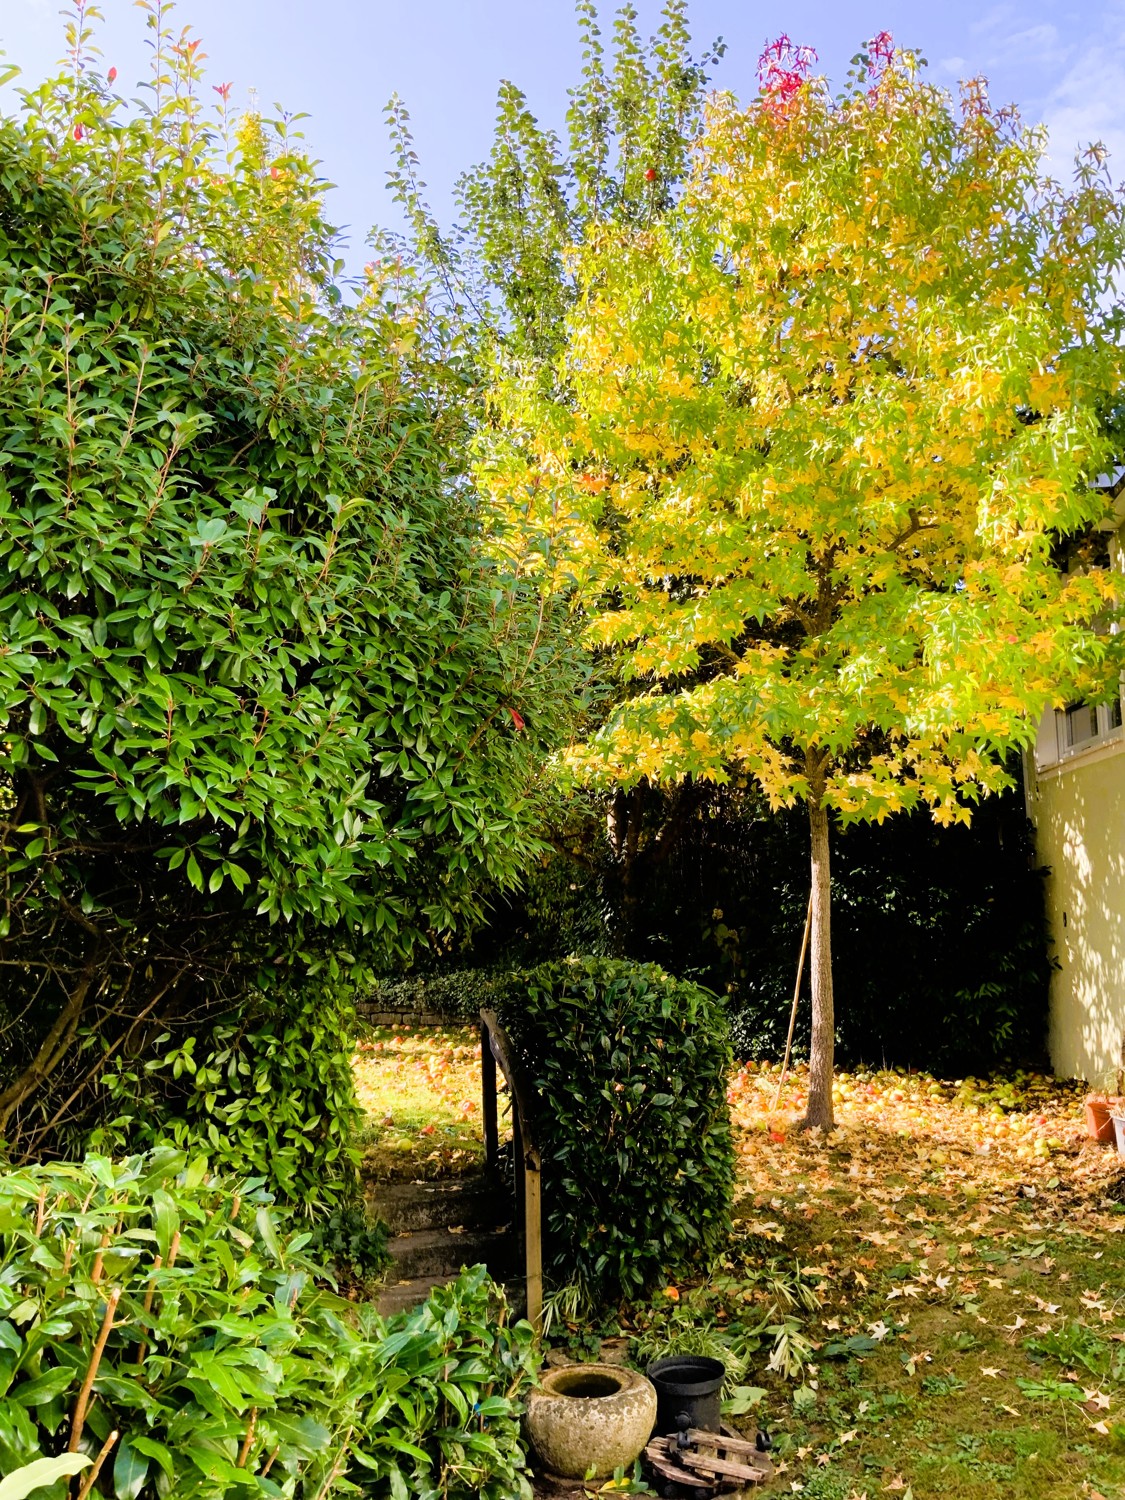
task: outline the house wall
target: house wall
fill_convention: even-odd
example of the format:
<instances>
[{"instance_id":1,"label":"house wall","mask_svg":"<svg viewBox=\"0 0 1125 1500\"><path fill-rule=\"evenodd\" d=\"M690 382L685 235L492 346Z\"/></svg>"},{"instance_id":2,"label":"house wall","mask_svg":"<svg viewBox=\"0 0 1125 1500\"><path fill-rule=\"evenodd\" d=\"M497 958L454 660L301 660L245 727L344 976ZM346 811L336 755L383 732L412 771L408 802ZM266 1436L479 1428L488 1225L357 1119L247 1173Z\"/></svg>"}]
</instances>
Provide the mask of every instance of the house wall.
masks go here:
<instances>
[{"instance_id":1,"label":"house wall","mask_svg":"<svg viewBox=\"0 0 1125 1500\"><path fill-rule=\"evenodd\" d=\"M1050 927L1059 968L1052 978L1049 1041L1052 1064L1058 1075L1084 1077L1094 1086L1107 1086L1122 1063L1122 1048L1125 1035L1125 742L1119 737L1060 764L1037 770L1033 761L1028 768L1028 809L1036 826L1039 859L1049 868L1046 892Z\"/></svg>"}]
</instances>

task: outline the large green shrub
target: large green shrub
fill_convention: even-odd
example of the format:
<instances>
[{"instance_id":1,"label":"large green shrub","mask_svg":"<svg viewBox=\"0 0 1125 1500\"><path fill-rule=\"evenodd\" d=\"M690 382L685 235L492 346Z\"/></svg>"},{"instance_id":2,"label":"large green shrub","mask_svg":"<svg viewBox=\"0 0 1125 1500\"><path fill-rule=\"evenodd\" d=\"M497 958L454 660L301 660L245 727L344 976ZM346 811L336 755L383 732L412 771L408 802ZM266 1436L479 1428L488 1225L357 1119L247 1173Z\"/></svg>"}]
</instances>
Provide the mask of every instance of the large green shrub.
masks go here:
<instances>
[{"instance_id":1,"label":"large green shrub","mask_svg":"<svg viewBox=\"0 0 1125 1500\"><path fill-rule=\"evenodd\" d=\"M519 1435L520 1404L535 1371L530 1325L507 1323L503 1299L480 1266L434 1294L429 1304L386 1325L371 1313L364 1316L317 1285L306 1236L288 1233L262 1193L231 1179L203 1182L202 1166L168 1150L116 1165L103 1158L0 1175L0 1473L64 1452L76 1434L79 1451L95 1456L116 1431L94 1493L122 1500L207 1500L243 1496L322 1500L330 1493L431 1497L529 1496ZM60 1483L43 1492L43 1500L66 1500Z\"/></svg>"},{"instance_id":2,"label":"large green shrub","mask_svg":"<svg viewBox=\"0 0 1125 1500\"><path fill-rule=\"evenodd\" d=\"M733 1176L733 1153L726 1092L730 1050L721 1003L699 986L672 978L656 966L590 958L547 965L508 980L501 989L501 1010L523 1065L540 1098L536 1127L543 1156L543 1206L549 1276L558 1285L576 1280L591 1301L603 1302L638 1294L661 1277L710 1260L727 1237Z\"/></svg>"},{"instance_id":3,"label":"large green shrub","mask_svg":"<svg viewBox=\"0 0 1125 1500\"><path fill-rule=\"evenodd\" d=\"M357 1197L359 1152L355 1144L361 1115L355 1094L352 1055L357 1019L348 993L311 980L294 996L277 996L271 1008L251 994L241 1015L228 1013L201 1031L180 1025L151 1039L145 1058L115 1059L105 1070L103 1088L113 1116L90 1136L95 1149L131 1147L138 1152L169 1143L196 1155L205 1155L214 1171L260 1178L280 1201L319 1217Z\"/></svg>"},{"instance_id":4,"label":"large green shrub","mask_svg":"<svg viewBox=\"0 0 1125 1500\"><path fill-rule=\"evenodd\" d=\"M373 273L358 290L343 286L320 176L284 123L229 119L198 72L201 53L165 30L165 6L151 3L154 78L135 103L115 93L84 33L70 36L71 73L17 99L0 121L0 1024L9 1020L0 1068L0 1136L28 1156L68 1149L59 1127L98 1114L105 1057L132 1056L173 1025L201 1027L263 993L271 1005L314 973L336 979L473 919L489 886L512 882L536 848L543 801L541 767L571 696L558 635L520 558L499 563L483 554L477 502L459 476L465 426L454 369L433 354L425 303L402 278Z\"/></svg>"}]
</instances>

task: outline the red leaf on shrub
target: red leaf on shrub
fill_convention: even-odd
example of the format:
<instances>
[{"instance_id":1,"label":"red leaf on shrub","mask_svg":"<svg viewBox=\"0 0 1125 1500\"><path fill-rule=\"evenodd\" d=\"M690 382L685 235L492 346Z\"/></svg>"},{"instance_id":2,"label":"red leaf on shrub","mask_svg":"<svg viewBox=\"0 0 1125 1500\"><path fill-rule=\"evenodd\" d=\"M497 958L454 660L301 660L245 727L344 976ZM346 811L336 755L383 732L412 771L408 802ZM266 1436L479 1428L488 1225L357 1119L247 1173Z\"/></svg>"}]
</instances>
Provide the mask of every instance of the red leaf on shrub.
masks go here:
<instances>
[{"instance_id":1,"label":"red leaf on shrub","mask_svg":"<svg viewBox=\"0 0 1125 1500\"><path fill-rule=\"evenodd\" d=\"M522 715L514 708L509 706L508 710L515 728L517 732L522 731L526 726L526 722Z\"/></svg>"}]
</instances>

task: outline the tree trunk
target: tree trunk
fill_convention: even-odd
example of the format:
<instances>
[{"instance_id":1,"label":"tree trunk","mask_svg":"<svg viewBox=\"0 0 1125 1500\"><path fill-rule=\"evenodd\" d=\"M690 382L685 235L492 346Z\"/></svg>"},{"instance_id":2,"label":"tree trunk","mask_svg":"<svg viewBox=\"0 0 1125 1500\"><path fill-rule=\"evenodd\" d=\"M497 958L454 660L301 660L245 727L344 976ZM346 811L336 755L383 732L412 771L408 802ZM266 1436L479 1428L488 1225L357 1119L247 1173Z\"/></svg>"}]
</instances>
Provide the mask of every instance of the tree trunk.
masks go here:
<instances>
[{"instance_id":1,"label":"tree trunk","mask_svg":"<svg viewBox=\"0 0 1125 1500\"><path fill-rule=\"evenodd\" d=\"M834 1066L834 1006L830 927L831 913L829 830L828 813L818 795L809 799L811 858L811 963L812 1025L808 1108L801 1124L802 1129L817 1127L827 1130L834 1128L832 1089Z\"/></svg>"}]
</instances>

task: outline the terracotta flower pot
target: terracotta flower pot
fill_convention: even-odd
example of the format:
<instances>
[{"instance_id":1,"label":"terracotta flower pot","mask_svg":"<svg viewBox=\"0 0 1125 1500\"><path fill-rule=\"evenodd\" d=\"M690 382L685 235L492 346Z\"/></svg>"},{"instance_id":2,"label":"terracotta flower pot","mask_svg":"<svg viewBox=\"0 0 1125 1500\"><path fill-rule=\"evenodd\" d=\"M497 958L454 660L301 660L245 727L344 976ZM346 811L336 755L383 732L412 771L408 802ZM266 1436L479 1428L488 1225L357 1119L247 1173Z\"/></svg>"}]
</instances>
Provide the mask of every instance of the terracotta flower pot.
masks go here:
<instances>
[{"instance_id":1,"label":"terracotta flower pot","mask_svg":"<svg viewBox=\"0 0 1125 1500\"><path fill-rule=\"evenodd\" d=\"M654 1387L645 1377L627 1368L600 1364L582 1364L546 1371L541 1378L541 1386L530 1395L526 1418L527 1430L541 1463L553 1474L563 1478L610 1478L617 1467L630 1468L651 1435L656 1416L657 1399Z\"/></svg>"},{"instance_id":2,"label":"terracotta flower pot","mask_svg":"<svg viewBox=\"0 0 1125 1500\"><path fill-rule=\"evenodd\" d=\"M1085 1104L1086 1127L1088 1136L1101 1144L1114 1144L1115 1136L1112 1115L1120 1106L1119 1101L1112 1101L1103 1097L1091 1096L1086 1099Z\"/></svg>"}]
</instances>

